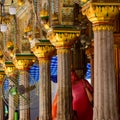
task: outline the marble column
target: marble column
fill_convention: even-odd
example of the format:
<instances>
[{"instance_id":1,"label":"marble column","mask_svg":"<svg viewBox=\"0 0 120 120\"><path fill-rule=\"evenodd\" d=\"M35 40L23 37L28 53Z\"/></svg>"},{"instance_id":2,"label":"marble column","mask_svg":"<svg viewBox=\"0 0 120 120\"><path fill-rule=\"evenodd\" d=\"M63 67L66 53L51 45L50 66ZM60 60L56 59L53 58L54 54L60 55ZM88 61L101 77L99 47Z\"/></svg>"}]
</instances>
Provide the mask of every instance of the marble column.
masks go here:
<instances>
[{"instance_id":1,"label":"marble column","mask_svg":"<svg viewBox=\"0 0 120 120\"><path fill-rule=\"evenodd\" d=\"M22 85L26 88L30 87L29 86L29 75L28 71L31 66L34 62L33 60L36 58L32 55L34 54L16 54L16 56L13 62L15 66L19 71L20 76L19 76L20 78L19 85ZM20 116L19 120L30 120L30 93L25 93L21 95L20 95L19 99L20 101L19 106L20 104L20 113L19 117Z\"/></svg>"},{"instance_id":2,"label":"marble column","mask_svg":"<svg viewBox=\"0 0 120 120\"><path fill-rule=\"evenodd\" d=\"M114 2L114 4L110 3L95 3L93 2L89 3L82 7L83 14L87 15L88 19L93 23L94 39L94 114L93 119L96 120L118 120L118 114L117 101L116 96L117 98L116 88L115 73L114 64L114 60L113 37L113 24L112 24L116 16L119 12L119 6L120 4ZM87 5L87 7L84 7L86 6Z\"/></svg>"},{"instance_id":3,"label":"marble column","mask_svg":"<svg viewBox=\"0 0 120 120\"><path fill-rule=\"evenodd\" d=\"M3 70L0 70L0 120L4 120L4 102L2 96L2 82L4 79L5 74Z\"/></svg>"},{"instance_id":4,"label":"marble column","mask_svg":"<svg viewBox=\"0 0 120 120\"><path fill-rule=\"evenodd\" d=\"M4 69L5 73L7 76L7 77L11 79L12 77L13 79L14 74L17 70L12 62L5 62L5 66ZM9 101L8 102L9 106L8 104L9 110L9 118L8 116L9 120L14 120L14 113L16 108L14 102L14 95L13 97L10 93L9 96ZM15 85L15 83L13 83L10 79L9 82L9 87L11 85ZM16 82L18 81L13 81Z\"/></svg>"},{"instance_id":5,"label":"marble column","mask_svg":"<svg viewBox=\"0 0 120 120\"><path fill-rule=\"evenodd\" d=\"M28 93L24 93L23 95L19 97L20 101L20 120L30 120L30 102L29 104L30 100L29 102L30 98L30 94ZM24 85L24 86L26 89L29 85L29 80L28 82L29 76L28 75L28 71L24 70L22 71L20 71L20 80L19 85ZM23 96L25 97L22 97Z\"/></svg>"},{"instance_id":6,"label":"marble column","mask_svg":"<svg viewBox=\"0 0 120 120\"><path fill-rule=\"evenodd\" d=\"M52 107L50 106L52 106L51 101L52 101L51 92L51 87L50 72L50 59L55 53L55 49L48 40L40 40L40 42L33 47L32 50L33 52L37 57L39 61L40 71L40 75L39 90L40 95L39 96L39 120L52 120L52 116L51 111Z\"/></svg>"},{"instance_id":7,"label":"marble column","mask_svg":"<svg viewBox=\"0 0 120 120\"><path fill-rule=\"evenodd\" d=\"M71 72L71 67L70 69L71 63L71 50L70 52L71 47L75 41L76 40L77 40L80 34L80 32L79 30L75 30L67 29L64 27L62 29L62 26L59 30L59 28L53 28L51 35L50 34L49 38L52 44L56 47L57 51L58 61L58 95L57 112L57 120L73 120L72 107L72 87L70 74Z\"/></svg>"},{"instance_id":8,"label":"marble column","mask_svg":"<svg viewBox=\"0 0 120 120\"><path fill-rule=\"evenodd\" d=\"M57 119L60 120L72 120L72 87L70 74L71 70L70 65L71 67L71 62L70 58L71 54L70 53L70 49L67 48L67 49L60 48L62 49L57 49L58 61L58 102L57 115Z\"/></svg>"},{"instance_id":9,"label":"marble column","mask_svg":"<svg viewBox=\"0 0 120 120\"><path fill-rule=\"evenodd\" d=\"M40 102L39 107L40 114L39 115L39 120L51 120L51 88L50 73L50 59L39 59L40 72L40 76L39 89L40 94L39 97Z\"/></svg>"}]
</instances>

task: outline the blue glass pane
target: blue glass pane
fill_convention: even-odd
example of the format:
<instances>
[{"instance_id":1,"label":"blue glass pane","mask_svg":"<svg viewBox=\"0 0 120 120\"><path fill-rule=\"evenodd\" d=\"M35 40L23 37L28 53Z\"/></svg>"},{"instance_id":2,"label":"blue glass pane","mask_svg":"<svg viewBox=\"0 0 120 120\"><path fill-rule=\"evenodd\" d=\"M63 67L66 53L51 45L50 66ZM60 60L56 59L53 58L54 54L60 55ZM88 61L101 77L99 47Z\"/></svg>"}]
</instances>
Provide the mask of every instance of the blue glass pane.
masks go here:
<instances>
[{"instance_id":1,"label":"blue glass pane","mask_svg":"<svg viewBox=\"0 0 120 120\"><path fill-rule=\"evenodd\" d=\"M52 81L56 83L57 81L57 57L55 56L51 58L50 71L51 73L50 74L52 75L50 76ZM37 64L33 64L33 65L30 69L29 74L30 72L30 80L31 82L33 78L36 82L39 81L40 76L39 73L39 66Z\"/></svg>"},{"instance_id":2,"label":"blue glass pane","mask_svg":"<svg viewBox=\"0 0 120 120\"><path fill-rule=\"evenodd\" d=\"M86 65L87 69L85 79L91 79L91 67L90 63L87 63L87 67Z\"/></svg>"},{"instance_id":3,"label":"blue glass pane","mask_svg":"<svg viewBox=\"0 0 120 120\"><path fill-rule=\"evenodd\" d=\"M51 76L51 81L54 81L52 82L57 83L57 63L58 61L56 56L55 56L51 58L51 62L50 67L51 75L50 78ZM34 80L33 79L37 82L38 82L40 77L39 72L39 68L38 64L33 64L33 66L31 67L29 72L31 77L30 76L30 81ZM89 62L86 67L87 67L87 70L85 79L90 79L91 77L91 67ZM10 82L6 81L4 84L4 87L7 88L8 87L8 83Z\"/></svg>"},{"instance_id":4,"label":"blue glass pane","mask_svg":"<svg viewBox=\"0 0 120 120\"><path fill-rule=\"evenodd\" d=\"M3 86L4 86L4 90L8 90L9 86L9 80L5 80Z\"/></svg>"},{"instance_id":5,"label":"blue glass pane","mask_svg":"<svg viewBox=\"0 0 120 120\"><path fill-rule=\"evenodd\" d=\"M58 61L56 56L55 56L51 58L51 63L50 67L51 75L51 80L56 83L57 83L57 61Z\"/></svg>"},{"instance_id":6,"label":"blue glass pane","mask_svg":"<svg viewBox=\"0 0 120 120\"><path fill-rule=\"evenodd\" d=\"M38 80L39 82L39 66L37 64L33 64L33 65L30 69L29 71L30 75L30 80L32 83L33 79L37 82Z\"/></svg>"}]
</instances>

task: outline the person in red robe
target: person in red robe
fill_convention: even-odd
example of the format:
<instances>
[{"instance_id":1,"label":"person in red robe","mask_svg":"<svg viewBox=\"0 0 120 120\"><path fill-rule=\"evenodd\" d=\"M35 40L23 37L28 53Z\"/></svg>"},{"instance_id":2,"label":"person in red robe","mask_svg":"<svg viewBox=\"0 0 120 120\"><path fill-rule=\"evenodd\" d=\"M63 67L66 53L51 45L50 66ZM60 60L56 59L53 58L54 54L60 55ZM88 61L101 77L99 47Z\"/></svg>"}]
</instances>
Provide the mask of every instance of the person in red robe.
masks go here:
<instances>
[{"instance_id":1,"label":"person in red robe","mask_svg":"<svg viewBox=\"0 0 120 120\"><path fill-rule=\"evenodd\" d=\"M88 89L91 93L92 95L93 93L93 89L92 87L87 80L83 79L80 79L77 75L74 70L71 73L72 86L72 90L73 102L72 101L73 109L74 113L77 113L73 115L76 115L72 117L74 118L72 119L77 120L92 120L93 118L93 109L90 101L87 94L85 87L89 88ZM57 116L57 98L58 94L56 94L55 98L52 105L52 120L55 120Z\"/></svg>"},{"instance_id":2,"label":"person in red robe","mask_svg":"<svg viewBox=\"0 0 120 120\"><path fill-rule=\"evenodd\" d=\"M72 71L71 73L72 87L72 92L73 100L72 104L73 106L73 110L75 110L76 111L78 116L78 120L92 120L93 118L93 109L90 101L89 100L87 93L85 89L85 87L87 87L91 93L92 95L93 93L93 89L92 87L87 80L83 79L80 79L75 72L76 71Z\"/></svg>"}]
</instances>

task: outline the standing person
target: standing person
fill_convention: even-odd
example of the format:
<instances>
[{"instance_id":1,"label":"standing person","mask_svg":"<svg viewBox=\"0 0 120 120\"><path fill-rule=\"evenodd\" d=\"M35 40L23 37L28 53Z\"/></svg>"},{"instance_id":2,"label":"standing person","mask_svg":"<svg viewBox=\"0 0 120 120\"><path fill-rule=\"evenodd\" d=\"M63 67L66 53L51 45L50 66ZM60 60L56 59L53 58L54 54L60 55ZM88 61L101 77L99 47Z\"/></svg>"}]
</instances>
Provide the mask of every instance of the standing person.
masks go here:
<instances>
[{"instance_id":1,"label":"standing person","mask_svg":"<svg viewBox=\"0 0 120 120\"><path fill-rule=\"evenodd\" d=\"M78 116L78 120L92 120L93 116L93 109L91 104L92 100L91 102L87 93L86 89L87 87L87 91L88 89L90 93L93 94L93 89L92 87L87 80L83 79L80 79L77 75L74 70L71 72L72 85L72 89L73 103L72 102L73 106L73 110L75 110L76 111Z\"/></svg>"},{"instance_id":2,"label":"standing person","mask_svg":"<svg viewBox=\"0 0 120 120\"><path fill-rule=\"evenodd\" d=\"M88 95L88 90L93 96L93 89L92 87L87 80L83 79L81 79L79 78L74 70L72 70L71 73L72 89L73 102L72 103L73 106L74 120L92 120L93 118L93 110L90 99ZM52 120L55 120L57 117L57 95L58 97L57 93L53 102L52 109Z\"/></svg>"},{"instance_id":3,"label":"standing person","mask_svg":"<svg viewBox=\"0 0 120 120\"><path fill-rule=\"evenodd\" d=\"M74 109L73 114L73 120L78 120L79 119L76 111Z\"/></svg>"}]
</instances>

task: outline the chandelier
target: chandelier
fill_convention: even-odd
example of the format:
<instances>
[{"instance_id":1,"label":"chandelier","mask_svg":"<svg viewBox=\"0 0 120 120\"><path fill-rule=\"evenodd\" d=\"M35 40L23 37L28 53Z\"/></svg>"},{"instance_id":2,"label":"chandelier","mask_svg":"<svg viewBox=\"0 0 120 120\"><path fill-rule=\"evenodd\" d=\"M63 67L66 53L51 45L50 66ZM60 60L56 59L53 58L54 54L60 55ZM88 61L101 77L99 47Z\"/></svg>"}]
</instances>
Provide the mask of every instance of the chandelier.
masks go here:
<instances>
[{"instance_id":1,"label":"chandelier","mask_svg":"<svg viewBox=\"0 0 120 120\"><path fill-rule=\"evenodd\" d=\"M12 0L11 4L9 8L9 11L10 15L15 15L16 13L16 8L15 8L13 0Z\"/></svg>"}]
</instances>

